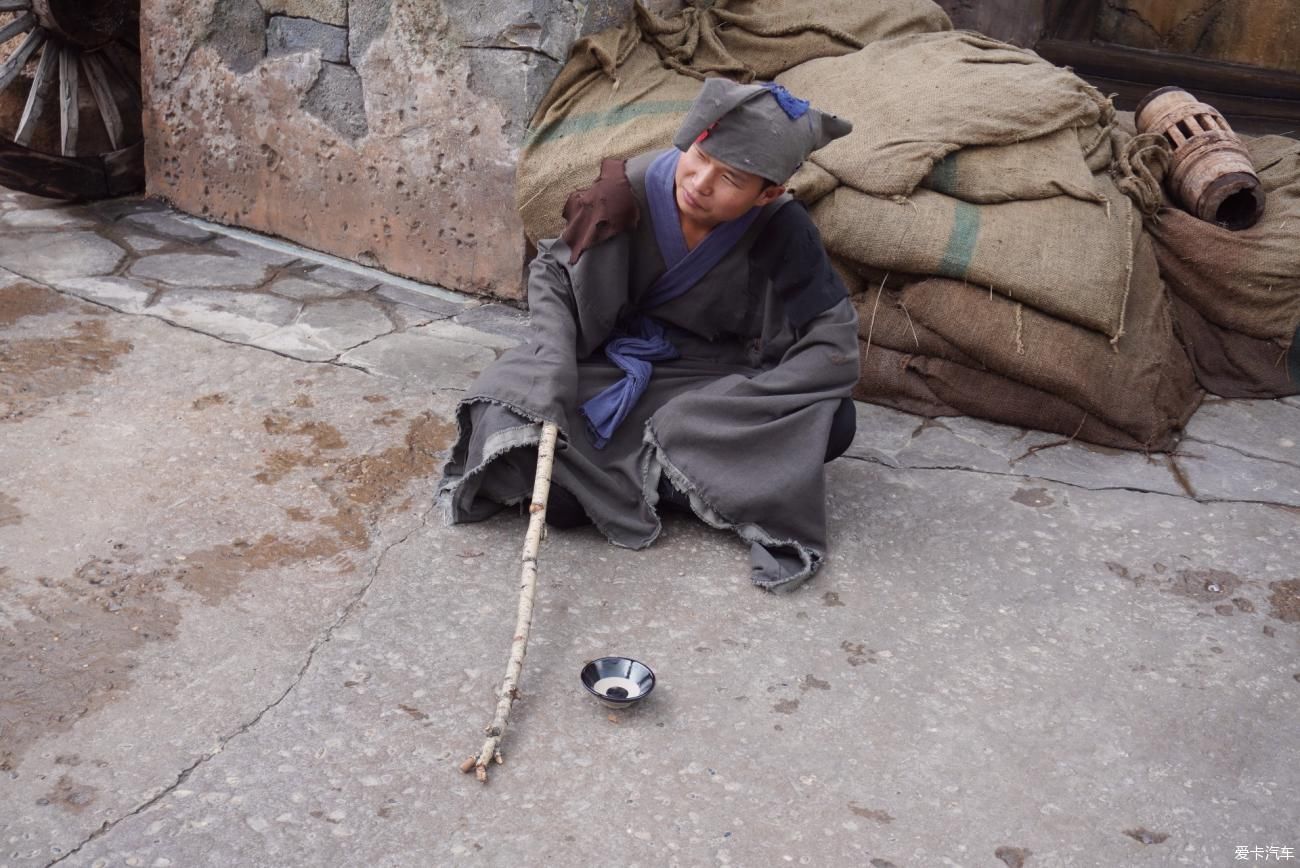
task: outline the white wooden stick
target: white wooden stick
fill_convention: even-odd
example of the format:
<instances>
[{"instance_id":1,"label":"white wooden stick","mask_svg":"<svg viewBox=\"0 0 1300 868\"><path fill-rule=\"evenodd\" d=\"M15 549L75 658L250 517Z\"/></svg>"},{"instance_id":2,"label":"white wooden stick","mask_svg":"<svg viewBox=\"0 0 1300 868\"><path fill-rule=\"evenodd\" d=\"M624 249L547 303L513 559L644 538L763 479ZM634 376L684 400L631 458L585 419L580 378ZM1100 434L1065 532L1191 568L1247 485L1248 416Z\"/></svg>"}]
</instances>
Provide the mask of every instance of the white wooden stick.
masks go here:
<instances>
[{"instance_id":1,"label":"white wooden stick","mask_svg":"<svg viewBox=\"0 0 1300 868\"><path fill-rule=\"evenodd\" d=\"M530 519L523 550L520 592L515 629L505 676L500 692L494 718L485 731L486 739L478 754L461 763L461 771L475 770L478 781L487 782L487 764L504 762L499 750L513 702L517 696L519 679L525 657L537 584L537 555L543 533L558 431L554 423L544 423L538 450L537 468L530 507Z\"/></svg>"}]
</instances>

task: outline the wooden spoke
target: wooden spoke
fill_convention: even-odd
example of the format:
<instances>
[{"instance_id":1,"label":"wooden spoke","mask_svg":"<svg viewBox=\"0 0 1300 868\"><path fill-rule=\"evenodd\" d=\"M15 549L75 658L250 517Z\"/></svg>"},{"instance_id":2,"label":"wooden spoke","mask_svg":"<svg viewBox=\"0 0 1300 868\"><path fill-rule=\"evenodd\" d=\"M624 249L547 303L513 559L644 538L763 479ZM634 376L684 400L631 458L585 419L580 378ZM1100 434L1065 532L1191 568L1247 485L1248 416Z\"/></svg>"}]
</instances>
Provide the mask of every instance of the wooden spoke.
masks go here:
<instances>
[{"instance_id":1,"label":"wooden spoke","mask_svg":"<svg viewBox=\"0 0 1300 868\"><path fill-rule=\"evenodd\" d=\"M117 34L117 39L129 47L137 56L140 52L140 39L138 29L125 28Z\"/></svg>"},{"instance_id":2,"label":"wooden spoke","mask_svg":"<svg viewBox=\"0 0 1300 868\"><path fill-rule=\"evenodd\" d=\"M0 66L0 90L8 86L19 73L35 51L46 39L45 30L37 28L29 31L17 50Z\"/></svg>"},{"instance_id":3,"label":"wooden spoke","mask_svg":"<svg viewBox=\"0 0 1300 868\"><path fill-rule=\"evenodd\" d=\"M0 29L0 43L6 42L19 34L32 30L38 22L36 16L33 12L28 11Z\"/></svg>"},{"instance_id":4,"label":"wooden spoke","mask_svg":"<svg viewBox=\"0 0 1300 868\"><path fill-rule=\"evenodd\" d=\"M25 107L18 125L14 138L14 142L25 147L30 146L36 125L58 81L58 72L59 50L54 44L47 42L44 47L32 81Z\"/></svg>"},{"instance_id":5,"label":"wooden spoke","mask_svg":"<svg viewBox=\"0 0 1300 868\"><path fill-rule=\"evenodd\" d=\"M109 45L101 53L107 68L116 73L124 86L130 101L130 107L134 110L141 108L139 62L139 58L128 50L116 45Z\"/></svg>"},{"instance_id":6,"label":"wooden spoke","mask_svg":"<svg viewBox=\"0 0 1300 868\"><path fill-rule=\"evenodd\" d=\"M60 48L59 63L60 93L60 133L61 151L64 156L75 156L79 121L78 88L79 84L77 54L74 49L64 46Z\"/></svg>"},{"instance_id":7,"label":"wooden spoke","mask_svg":"<svg viewBox=\"0 0 1300 868\"><path fill-rule=\"evenodd\" d=\"M0 12L19 11L31 9L31 0L0 0Z\"/></svg>"},{"instance_id":8,"label":"wooden spoke","mask_svg":"<svg viewBox=\"0 0 1300 868\"><path fill-rule=\"evenodd\" d=\"M86 53L81 56L81 68L98 108L113 151L123 146L124 133L123 121L113 93L102 57L97 53Z\"/></svg>"}]
</instances>

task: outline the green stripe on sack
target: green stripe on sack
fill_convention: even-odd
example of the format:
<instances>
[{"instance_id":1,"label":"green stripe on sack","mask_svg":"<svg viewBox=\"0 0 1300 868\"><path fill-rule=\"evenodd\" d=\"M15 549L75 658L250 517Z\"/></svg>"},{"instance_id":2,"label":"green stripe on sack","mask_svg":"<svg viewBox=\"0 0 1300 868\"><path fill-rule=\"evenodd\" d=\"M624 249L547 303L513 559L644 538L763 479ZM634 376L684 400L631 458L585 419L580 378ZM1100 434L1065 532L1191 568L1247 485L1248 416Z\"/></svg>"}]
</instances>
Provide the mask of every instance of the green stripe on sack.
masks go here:
<instances>
[{"instance_id":1,"label":"green stripe on sack","mask_svg":"<svg viewBox=\"0 0 1300 868\"><path fill-rule=\"evenodd\" d=\"M525 146L544 143L555 139L603 128L617 126L645 116L686 112L693 103L688 100L662 100L658 101L640 101L605 111L577 115L563 119L547 126L528 130L525 136Z\"/></svg>"},{"instance_id":2,"label":"green stripe on sack","mask_svg":"<svg viewBox=\"0 0 1300 868\"><path fill-rule=\"evenodd\" d=\"M954 151L935 164L930 174L930 188L935 191L951 195L956 188L957 174L956 158L958 152Z\"/></svg>"},{"instance_id":3,"label":"green stripe on sack","mask_svg":"<svg viewBox=\"0 0 1300 868\"><path fill-rule=\"evenodd\" d=\"M953 224L946 250L936 272L942 276L956 279L964 279L975 252L980 226L980 210L977 206L957 200L954 213Z\"/></svg>"}]
</instances>

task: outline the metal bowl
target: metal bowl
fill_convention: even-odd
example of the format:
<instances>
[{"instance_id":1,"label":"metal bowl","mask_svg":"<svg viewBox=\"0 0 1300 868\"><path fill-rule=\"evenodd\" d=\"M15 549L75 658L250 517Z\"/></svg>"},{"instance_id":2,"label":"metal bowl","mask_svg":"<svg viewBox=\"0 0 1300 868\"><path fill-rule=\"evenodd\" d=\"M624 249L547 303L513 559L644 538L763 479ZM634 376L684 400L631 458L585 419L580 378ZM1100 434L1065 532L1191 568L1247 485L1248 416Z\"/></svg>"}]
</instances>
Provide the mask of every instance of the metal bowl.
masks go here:
<instances>
[{"instance_id":1,"label":"metal bowl","mask_svg":"<svg viewBox=\"0 0 1300 868\"><path fill-rule=\"evenodd\" d=\"M632 658L616 656L610 656L593 660L585 664L580 673L580 678L585 689L605 705L614 708L627 708L638 703L652 692L655 685L655 675L648 666Z\"/></svg>"}]
</instances>

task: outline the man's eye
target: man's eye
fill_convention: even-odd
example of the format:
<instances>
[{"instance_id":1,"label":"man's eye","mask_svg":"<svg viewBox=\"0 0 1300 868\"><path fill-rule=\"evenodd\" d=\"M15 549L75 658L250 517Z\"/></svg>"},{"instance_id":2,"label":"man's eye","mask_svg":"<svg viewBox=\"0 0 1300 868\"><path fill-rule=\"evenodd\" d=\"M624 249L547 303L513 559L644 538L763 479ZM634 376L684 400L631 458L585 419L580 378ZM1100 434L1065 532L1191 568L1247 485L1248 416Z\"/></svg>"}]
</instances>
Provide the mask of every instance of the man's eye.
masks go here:
<instances>
[{"instance_id":1,"label":"man's eye","mask_svg":"<svg viewBox=\"0 0 1300 868\"><path fill-rule=\"evenodd\" d=\"M724 180L733 186L737 187L741 186L735 177L728 175L724 175Z\"/></svg>"}]
</instances>

